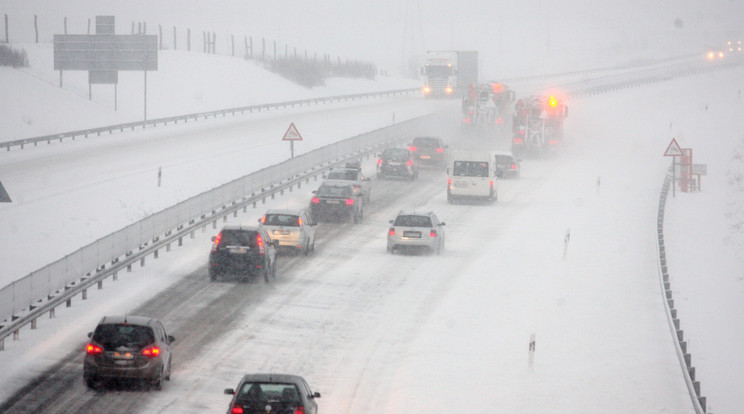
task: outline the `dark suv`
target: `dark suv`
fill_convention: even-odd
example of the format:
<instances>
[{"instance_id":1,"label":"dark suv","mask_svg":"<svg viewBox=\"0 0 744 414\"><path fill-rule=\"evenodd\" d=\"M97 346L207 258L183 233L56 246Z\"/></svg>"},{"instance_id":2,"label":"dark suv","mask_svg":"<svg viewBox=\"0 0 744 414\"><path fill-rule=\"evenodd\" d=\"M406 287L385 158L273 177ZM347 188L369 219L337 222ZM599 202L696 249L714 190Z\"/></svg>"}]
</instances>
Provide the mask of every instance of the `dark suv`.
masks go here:
<instances>
[{"instance_id":1,"label":"dark suv","mask_svg":"<svg viewBox=\"0 0 744 414\"><path fill-rule=\"evenodd\" d=\"M416 137L409 145L409 150L413 152L415 158L423 165L430 165L442 168L442 169L446 168L447 154L446 152L448 147L440 137L426 137Z\"/></svg>"},{"instance_id":2,"label":"dark suv","mask_svg":"<svg viewBox=\"0 0 744 414\"><path fill-rule=\"evenodd\" d=\"M354 189L354 184L348 181L336 180L325 180L313 194L309 207L311 218L315 223L324 220L344 220L351 219L354 223L358 223L363 219L364 195Z\"/></svg>"},{"instance_id":3,"label":"dark suv","mask_svg":"<svg viewBox=\"0 0 744 414\"><path fill-rule=\"evenodd\" d=\"M322 397L319 392L312 392L308 384L301 376L288 374L247 374L241 380L236 389L229 388L224 390L225 394L233 396L226 414L240 413L251 414L317 414L317 406L315 399Z\"/></svg>"},{"instance_id":4,"label":"dark suv","mask_svg":"<svg viewBox=\"0 0 744 414\"><path fill-rule=\"evenodd\" d=\"M379 178L398 177L414 180L418 177L418 162L415 158L412 151L407 148L387 148L379 156L377 164L377 175Z\"/></svg>"},{"instance_id":5,"label":"dark suv","mask_svg":"<svg viewBox=\"0 0 744 414\"><path fill-rule=\"evenodd\" d=\"M167 334L161 322L149 317L125 315L126 316L107 316L102 318L93 332L88 333L90 340L86 346L83 373L84 381L88 387L95 389L99 380L114 379L134 379L145 380L153 389L160 390L164 379L169 381L171 373L171 344L175 339Z\"/></svg>"},{"instance_id":6,"label":"dark suv","mask_svg":"<svg viewBox=\"0 0 744 414\"><path fill-rule=\"evenodd\" d=\"M260 227L252 226L231 225L224 227L217 236L212 237L213 243L209 257L209 271L210 279L214 280L223 275L235 276L243 280L252 279L261 274L266 282L276 276L276 261L279 242L271 240L266 230Z\"/></svg>"}]
</instances>

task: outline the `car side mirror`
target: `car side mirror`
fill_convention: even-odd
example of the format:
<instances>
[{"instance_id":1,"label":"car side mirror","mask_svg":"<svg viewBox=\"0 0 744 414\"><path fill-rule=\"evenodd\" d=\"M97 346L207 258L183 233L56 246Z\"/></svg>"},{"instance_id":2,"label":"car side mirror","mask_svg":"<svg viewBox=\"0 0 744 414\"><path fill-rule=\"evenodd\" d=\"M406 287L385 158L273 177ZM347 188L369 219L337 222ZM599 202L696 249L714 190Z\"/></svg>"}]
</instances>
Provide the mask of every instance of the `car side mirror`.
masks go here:
<instances>
[{"instance_id":1,"label":"car side mirror","mask_svg":"<svg viewBox=\"0 0 744 414\"><path fill-rule=\"evenodd\" d=\"M88 332L87 336L90 338L92 337L93 333L94 332Z\"/></svg>"},{"instance_id":2,"label":"car side mirror","mask_svg":"<svg viewBox=\"0 0 744 414\"><path fill-rule=\"evenodd\" d=\"M228 388L224 390L224 394L231 395L235 395L235 390L231 388Z\"/></svg>"},{"instance_id":3,"label":"car side mirror","mask_svg":"<svg viewBox=\"0 0 744 414\"><path fill-rule=\"evenodd\" d=\"M446 224L446 222L442 222L438 224L441 226L445 226Z\"/></svg>"},{"instance_id":4,"label":"car side mirror","mask_svg":"<svg viewBox=\"0 0 744 414\"><path fill-rule=\"evenodd\" d=\"M321 396L322 395L318 392L314 392L310 397L311 398L320 398Z\"/></svg>"},{"instance_id":5,"label":"car side mirror","mask_svg":"<svg viewBox=\"0 0 744 414\"><path fill-rule=\"evenodd\" d=\"M211 239L212 243L213 242L216 240L216 236L212 236Z\"/></svg>"},{"instance_id":6,"label":"car side mirror","mask_svg":"<svg viewBox=\"0 0 744 414\"><path fill-rule=\"evenodd\" d=\"M394 220L390 219L392 220L389 220L389 223L392 224L394 223Z\"/></svg>"},{"instance_id":7,"label":"car side mirror","mask_svg":"<svg viewBox=\"0 0 744 414\"><path fill-rule=\"evenodd\" d=\"M317 190L314 190L310 193L315 194L317 193Z\"/></svg>"},{"instance_id":8,"label":"car side mirror","mask_svg":"<svg viewBox=\"0 0 744 414\"><path fill-rule=\"evenodd\" d=\"M171 343L175 341L175 339L172 335L168 335L168 337L167 338L169 343Z\"/></svg>"}]
</instances>

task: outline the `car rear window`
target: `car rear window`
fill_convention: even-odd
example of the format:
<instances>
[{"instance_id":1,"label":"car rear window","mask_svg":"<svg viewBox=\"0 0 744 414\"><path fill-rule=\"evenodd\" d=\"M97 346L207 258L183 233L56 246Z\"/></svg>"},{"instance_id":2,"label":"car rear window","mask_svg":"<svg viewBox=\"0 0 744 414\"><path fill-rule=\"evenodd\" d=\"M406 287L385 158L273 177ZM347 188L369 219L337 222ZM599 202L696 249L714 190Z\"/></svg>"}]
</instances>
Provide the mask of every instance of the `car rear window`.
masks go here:
<instances>
[{"instance_id":1,"label":"car rear window","mask_svg":"<svg viewBox=\"0 0 744 414\"><path fill-rule=\"evenodd\" d=\"M404 149L387 149L382 153L382 158L393 161L407 161L410 157L408 150Z\"/></svg>"},{"instance_id":2,"label":"car rear window","mask_svg":"<svg viewBox=\"0 0 744 414\"><path fill-rule=\"evenodd\" d=\"M102 324L97 327L92 338L96 342L102 345L104 349L112 350L122 346L130 348L142 348L154 342L154 335L152 330L149 326L145 326L126 324Z\"/></svg>"},{"instance_id":3,"label":"car rear window","mask_svg":"<svg viewBox=\"0 0 744 414\"><path fill-rule=\"evenodd\" d=\"M341 186L321 185L316 193L316 194L320 196L333 197L350 197L352 194L352 190L350 186Z\"/></svg>"},{"instance_id":4,"label":"car rear window","mask_svg":"<svg viewBox=\"0 0 744 414\"><path fill-rule=\"evenodd\" d=\"M282 214L267 214L265 218L264 224L271 226L282 226L299 227L299 223L300 221L298 215Z\"/></svg>"},{"instance_id":5,"label":"car rear window","mask_svg":"<svg viewBox=\"0 0 744 414\"><path fill-rule=\"evenodd\" d=\"M479 177L488 177L488 162L470 161L455 161L453 167L453 175L456 176Z\"/></svg>"},{"instance_id":6,"label":"car rear window","mask_svg":"<svg viewBox=\"0 0 744 414\"><path fill-rule=\"evenodd\" d=\"M242 246L255 247L256 244L257 234L255 231L238 230L223 230L222 233L220 243L223 246Z\"/></svg>"},{"instance_id":7,"label":"car rear window","mask_svg":"<svg viewBox=\"0 0 744 414\"><path fill-rule=\"evenodd\" d=\"M436 138L420 137L414 139L413 143L415 146L428 147L439 147L439 140Z\"/></svg>"},{"instance_id":8,"label":"car rear window","mask_svg":"<svg viewBox=\"0 0 744 414\"><path fill-rule=\"evenodd\" d=\"M498 164L503 165L510 165L513 163L513 159L511 156L505 155L495 155L495 160Z\"/></svg>"},{"instance_id":9,"label":"car rear window","mask_svg":"<svg viewBox=\"0 0 744 414\"><path fill-rule=\"evenodd\" d=\"M357 176L358 172L356 171L331 171L330 173L329 171L327 178L330 179L349 180L353 181L357 180Z\"/></svg>"},{"instance_id":10,"label":"car rear window","mask_svg":"<svg viewBox=\"0 0 744 414\"><path fill-rule=\"evenodd\" d=\"M299 393L295 384L277 383L273 383L245 382L238 391L237 399L240 401L254 402L265 401L281 401L287 403L298 404L301 402Z\"/></svg>"},{"instance_id":11,"label":"car rear window","mask_svg":"<svg viewBox=\"0 0 744 414\"><path fill-rule=\"evenodd\" d=\"M396 219L394 223L395 226L421 227L432 227L432 223L430 217L426 216L410 215L399 215Z\"/></svg>"}]
</instances>

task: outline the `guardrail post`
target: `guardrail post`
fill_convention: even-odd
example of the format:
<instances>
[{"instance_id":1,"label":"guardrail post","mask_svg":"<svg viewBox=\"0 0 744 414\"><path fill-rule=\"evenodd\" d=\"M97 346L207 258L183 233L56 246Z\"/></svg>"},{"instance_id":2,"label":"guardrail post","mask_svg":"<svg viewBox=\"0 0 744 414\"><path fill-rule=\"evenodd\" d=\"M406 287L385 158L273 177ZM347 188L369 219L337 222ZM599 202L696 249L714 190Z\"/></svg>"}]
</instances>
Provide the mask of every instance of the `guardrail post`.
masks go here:
<instances>
[{"instance_id":1,"label":"guardrail post","mask_svg":"<svg viewBox=\"0 0 744 414\"><path fill-rule=\"evenodd\" d=\"M4 349L4 338L2 339L0 339L0 351L3 351Z\"/></svg>"},{"instance_id":2,"label":"guardrail post","mask_svg":"<svg viewBox=\"0 0 744 414\"><path fill-rule=\"evenodd\" d=\"M157 259L159 256L159 250L157 249L155 249L154 254L154 259Z\"/></svg>"},{"instance_id":3,"label":"guardrail post","mask_svg":"<svg viewBox=\"0 0 744 414\"><path fill-rule=\"evenodd\" d=\"M33 318L31 321L31 329L33 330L37 329L37 318Z\"/></svg>"},{"instance_id":4,"label":"guardrail post","mask_svg":"<svg viewBox=\"0 0 744 414\"><path fill-rule=\"evenodd\" d=\"M127 265L127 272L131 272L132 271L132 267L131 263Z\"/></svg>"},{"instance_id":5,"label":"guardrail post","mask_svg":"<svg viewBox=\"0 0 744 414\"><path fill-rule=\"evenodd\" d=\"M213 226L212 228L215 229L217 228L217 220L215 220L212 222Z\"/></svg>"},{"instance_id":6,"label":"guardrail post","mask_svg":"<svg viewBox=\"0 0 744 414\"><path fill-rule=\"evenodd\" d=\"M178 245L180 248L183 244L183 238L182 236L178 238Z\"/></svg>"},{"instance_id":7,"label":"guardrail post","mask_svg":"<svg viewBox=\"0 0 744 414\"><path fill-rule=\"evenodd\" d=\"M223 223L226 223L227 221L228 215L224 215L223 218Z\"/></svg>"},{"instance_id":8,"label":"guardrail post","mask_svg":"<svg viewBox=\"0 0 744 414\"><path fill-rule=\"evenodd\" d=\"M118 271L114 271L112 276L113 280L113 281L117 281L118 279Z\"/></svg>"},{"instance_id":9,"label":"guardrail post","mask_svg":"<svg viewBox=\"0 0 744 414\"><path fill-rule=\"evenodd\" d=\"M98 290L102 290L103 288L103 281L101 280L99 280L97 284Z\"/></svg>"},{"instance_id":10,"label":"guardrail post","mask_svg":"<svg viewBox=\"0 0 744 414\"><path fill-rule=\"evenodd\" d=\"M55 309L57 308L52 307L49 312L49 318L51 319L55 318Z\"/></svg>"},{"instance_id":11,"label":"guardrail post","mask_svg":"<svg viewBox=\"0 0 744 414\"><path fill-rule=\"evenodd\" d=\"M190 234L191 239L194 239L195 237L195 233L193 230Z\"/></svg>"},{"instance_id":12,"label":"guardrail post","mask_svg":"<svg viewBox=\"0 0 744 414\"><path fill-rule=\"evenodd\" d=\"M13 333L13 340L15 341L19 340L19 330L15 330Z\"/></svg>"},{"instance_id":13,"label":"guardrail post","mask_svg":"<svg viewBox=\"0 0 744 414\"><path fill-rule=\"evenodd\" d=\"M166 252L170 252L171 249L170 244L169 242L167 245L166 243Z\"/></svg>"},{"instance_id":14,"label":"guardrail post","mask_svg":"<svg viewBox=\"0 0 744 414\"><path fill-rule=\"evenodd\" d=\"M66 301L66 307L69 307L67 308L71 307L71 298L68 298Z\"/></svg>"},{"instance_id":15,"label":"guardrail post","mask_svg":"<svg viewBox=\"0 0 744 414\"><path fill-rule=\"evenodd\" d=\"M140 263L142 268L143 267L145 266L145 257L142 257Z\"/></svg>"},{"instance_id":16,"label":"guardrail post","mask_svg":"<svg viewBox=\"0 0 744 414\"><path fill-rule=\"evenodd\" d=\"M82 300L87 300L87 289L83 289L82 292Z\"/></svg>"}]
</instances>

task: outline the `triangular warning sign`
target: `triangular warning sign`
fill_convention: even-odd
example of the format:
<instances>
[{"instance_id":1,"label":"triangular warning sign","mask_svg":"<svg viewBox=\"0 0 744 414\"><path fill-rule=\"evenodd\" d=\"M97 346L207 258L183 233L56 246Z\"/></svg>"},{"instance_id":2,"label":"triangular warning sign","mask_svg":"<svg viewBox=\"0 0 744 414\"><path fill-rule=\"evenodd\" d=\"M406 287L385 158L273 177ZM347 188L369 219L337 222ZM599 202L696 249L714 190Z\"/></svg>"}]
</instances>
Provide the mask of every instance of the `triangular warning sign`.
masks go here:
<instances>
[{"instance_id":1,"label":"triangular warning sign","mask_svg":"<svg viewBox=\"0 0 744 414\"><path fill-rule=\"evenodd\" d=\"M1 183L0 184L0 202L12 202L8 194Z\"/></svg>"},{"instance_id":2,"label":"triangular warning sign","mask_svg":"<svg viewBox=\"0 0 744 414\"><path fill-rule=\"evenodd\" d=\"M303 139L302 138L294 124L295 123L291 123L288 129L285 133L282 139L282 140L291 141L300 141Z\"/></svg>"},{"instance_id":3,"label":"triangular warning sign","mask_svg":"<svg viewBox=\"0 0 744 414\"><path fill-rule=\"evenodd\" d=\"M673 138L666 150L664 154L664 156L680 156L684 155L682 150L678 143L677 143L676 139Z\"/></svg>"}]
</instances>

